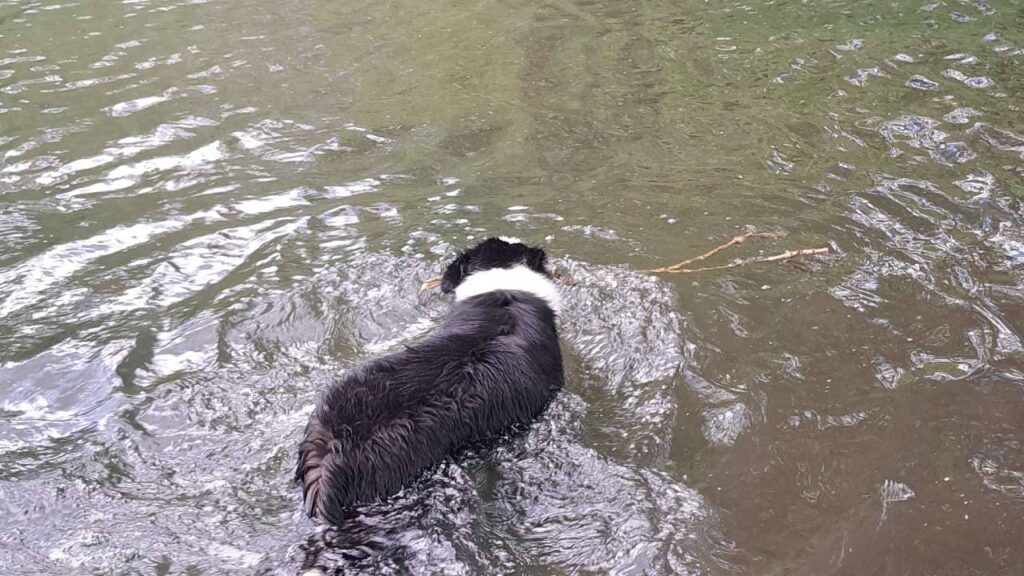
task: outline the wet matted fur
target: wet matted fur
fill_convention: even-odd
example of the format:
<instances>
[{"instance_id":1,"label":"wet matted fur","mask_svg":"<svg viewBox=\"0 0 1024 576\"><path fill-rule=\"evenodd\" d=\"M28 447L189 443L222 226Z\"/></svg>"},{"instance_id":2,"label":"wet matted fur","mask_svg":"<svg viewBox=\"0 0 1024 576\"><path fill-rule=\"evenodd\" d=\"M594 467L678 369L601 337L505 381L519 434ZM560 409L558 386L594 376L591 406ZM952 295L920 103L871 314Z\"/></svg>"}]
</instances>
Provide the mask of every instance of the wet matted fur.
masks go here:
<instances>
[{"instance_id":1,"label":"wet matted fur","mask_svg":"<svg viewBox=\"0 0 1024 576\"><path fill-rule=\"evenodd\" d=\"M336 525L356 506L389 497L446 457L534 421L563 386L563 367L556 326L559 293L546 267L545 252L511 239L490 238L459 255L447 268L441 284L443 293L455 292L456 299L443 322L424 339L397 352L365 362L348 371L323 394L309 422L299 450L296 478L303 488L306 513Z\"/></svg>"}]
</instances>

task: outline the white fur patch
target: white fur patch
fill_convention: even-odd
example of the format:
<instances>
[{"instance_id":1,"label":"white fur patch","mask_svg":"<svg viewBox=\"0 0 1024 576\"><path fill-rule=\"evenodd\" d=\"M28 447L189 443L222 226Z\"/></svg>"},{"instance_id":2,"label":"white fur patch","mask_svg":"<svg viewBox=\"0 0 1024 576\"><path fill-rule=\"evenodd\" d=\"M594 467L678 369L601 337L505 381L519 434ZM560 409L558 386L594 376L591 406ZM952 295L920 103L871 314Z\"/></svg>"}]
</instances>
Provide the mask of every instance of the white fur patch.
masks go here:
<instances>
[{"instance_id":1,"label":"white fur patch","mask_svg":"<svg viewBox=\"0 0 1024 576\"><path fill-rule=\"evenodd\" d=\"M560 310L560 294L557 285L547 277L524 266L516 266L512 268L496 268L474 273L467 277L455 290L455 299L459 301L485 293L502 290L519 291L527 292L541 298L557 314Z\"/></svg>"},{"instance_id":2,"label":"white fur patch","mask_svg":"<svg viewBox=\"0 0 1024 576\"><path fill-rule=\"evenodd\" d=\"M507 243L512 244L523 244L522 240L516 237L508 236L499 236L499 239Z\"/></svg>"}]
</instances>

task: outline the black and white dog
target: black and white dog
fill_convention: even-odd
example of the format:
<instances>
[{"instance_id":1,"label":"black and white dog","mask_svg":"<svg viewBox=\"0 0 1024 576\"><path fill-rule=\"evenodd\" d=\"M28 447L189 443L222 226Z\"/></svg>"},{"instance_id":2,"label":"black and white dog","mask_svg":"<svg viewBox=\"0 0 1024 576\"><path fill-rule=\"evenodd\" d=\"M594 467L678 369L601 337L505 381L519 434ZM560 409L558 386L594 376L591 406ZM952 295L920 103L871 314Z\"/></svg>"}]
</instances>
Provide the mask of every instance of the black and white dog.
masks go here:
<instances>
[{"instance_id":1,"label":"black and white dog","mask_svg":"<svg viewBox=\"0 0 1024 576\"><path fill-rule=\"evenodd\" d=\"M296 479L303 487L306 513L338 525L356 506L389 497L447 456L533 422L563 386L563 368L555 320L559 309L559 290L547 269L545 252L512 239L490 238L459 255L447 268L440 283L443 293L455 292L455 301L443 323L420 342L352 369L324 393L308 425L299 452Z\"/></svg>"}]
</instances>

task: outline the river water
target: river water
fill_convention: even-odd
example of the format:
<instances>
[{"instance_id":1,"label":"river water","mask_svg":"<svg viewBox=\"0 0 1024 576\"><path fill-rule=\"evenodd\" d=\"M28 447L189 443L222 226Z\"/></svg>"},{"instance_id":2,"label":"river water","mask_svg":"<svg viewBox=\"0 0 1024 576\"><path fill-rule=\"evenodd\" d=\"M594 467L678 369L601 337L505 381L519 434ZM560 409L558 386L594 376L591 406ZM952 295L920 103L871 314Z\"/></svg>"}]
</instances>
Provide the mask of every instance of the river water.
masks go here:
<instances>
[{"instance_id":1,"label":"river water","mask_svg":"<svg viewBox=\"0 0 1024 576\"><path fill-rule=\"evenodd\" d=\"M1021 575L1024 570L1024 11L1015 0L415 1L0 0L0 564L3 574L357 574ZM328 530L305 519L291 477L298 439L320 389L348 365L417 338L444 316L447 299L417 291L457 250L488 234L516 235L546 248L571 281L561 322L568 388L529 433L445 464L392 502L369 508L349 526ZM639 272L694 256L749 229L778 235L751 240L707 262L829 246L824 255L698 274L655 275Z\"/></svg>"}]
</instances>

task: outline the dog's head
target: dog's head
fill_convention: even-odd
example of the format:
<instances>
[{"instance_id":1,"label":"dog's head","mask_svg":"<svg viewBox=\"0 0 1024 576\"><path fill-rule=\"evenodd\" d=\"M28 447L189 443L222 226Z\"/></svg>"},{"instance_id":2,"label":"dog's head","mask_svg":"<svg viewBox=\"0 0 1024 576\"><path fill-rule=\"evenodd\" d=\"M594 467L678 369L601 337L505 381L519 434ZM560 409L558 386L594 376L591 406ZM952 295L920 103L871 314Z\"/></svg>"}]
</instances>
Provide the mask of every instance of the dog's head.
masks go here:
<instances>
[{"instance_id":1,"label":"dog's head","mask_svg":"<svg viewBox=\"0 0 1024 576\"><path fill-rule=\"evenodd\" d=\"M546 253L541 249L529 246L515 239L507 238L488 238L475 246L462 252L446 269L440 284L442 292L451 293L470 275L476 272L499 268L510 268L522 265L549 278L552 276L546 269Z\"/></svg>"}]
</instances>

